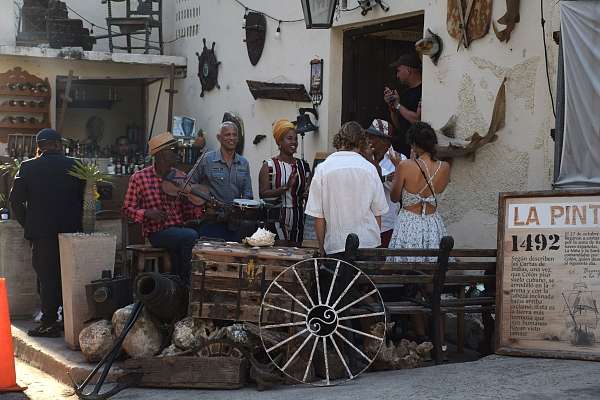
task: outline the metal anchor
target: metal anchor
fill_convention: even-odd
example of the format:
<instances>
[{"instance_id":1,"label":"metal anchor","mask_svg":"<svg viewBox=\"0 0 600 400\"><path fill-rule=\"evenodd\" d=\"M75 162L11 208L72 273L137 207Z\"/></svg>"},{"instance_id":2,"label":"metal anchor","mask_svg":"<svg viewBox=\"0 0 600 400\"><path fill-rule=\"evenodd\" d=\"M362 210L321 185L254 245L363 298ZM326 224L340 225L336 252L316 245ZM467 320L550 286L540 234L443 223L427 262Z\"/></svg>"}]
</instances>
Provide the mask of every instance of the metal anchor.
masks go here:
<instances>
[{"instance_id":1,"label":"metal anchor","mask_svg":"<svg viewBox=\"0 0 600 400\"><path fill-rule=\"evenodd\" d=\"M129 374L117 380L117 384L112 388L104 393L99 393L114 362L120 354L122 344L127 335L133 327L140 315L144 305L138 301L134 306L131 314L125 325L123 330L111 349L102 359L82 383L78 386L69 373L69 377L73 384L75 392L80 399L89 400L106 400L123 390L129 387L137 385L141 376L140 374ZM103 368L99 378L95 384L91 392L85 393L84 391L102 367Z\"/></svg>"}]
</instances>

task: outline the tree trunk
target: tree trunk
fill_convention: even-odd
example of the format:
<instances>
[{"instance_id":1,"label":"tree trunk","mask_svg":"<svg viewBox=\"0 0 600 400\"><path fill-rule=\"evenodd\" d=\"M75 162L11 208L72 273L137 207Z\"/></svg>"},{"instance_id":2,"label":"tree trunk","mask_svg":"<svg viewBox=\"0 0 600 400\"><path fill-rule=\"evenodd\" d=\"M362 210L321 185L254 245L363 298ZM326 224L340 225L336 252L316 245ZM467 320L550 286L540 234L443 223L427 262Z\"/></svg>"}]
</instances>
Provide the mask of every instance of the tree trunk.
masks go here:
<instances>
[{"instance_id":1,"label":"tree trunk","mask_svg":"<svg viewBox=\"0 0 600 400\"><path fill-rule=\"evenodd\" d=\"M96 214L96 201L95 196L96 188L96 184L88 181L85 185L83 208L82 228L84 233L90 233L94 232L95 228Z\"/></svg>"}]
</instances>

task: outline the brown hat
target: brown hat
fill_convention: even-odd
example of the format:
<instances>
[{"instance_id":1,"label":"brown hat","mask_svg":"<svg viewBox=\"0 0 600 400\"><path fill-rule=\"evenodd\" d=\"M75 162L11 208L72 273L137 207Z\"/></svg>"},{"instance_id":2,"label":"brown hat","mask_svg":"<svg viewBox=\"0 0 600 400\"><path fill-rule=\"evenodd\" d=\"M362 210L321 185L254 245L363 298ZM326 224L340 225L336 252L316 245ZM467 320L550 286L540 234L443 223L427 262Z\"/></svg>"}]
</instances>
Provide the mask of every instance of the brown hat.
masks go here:
<instances>
[{"instance_id":1,"label":"brown hat","mask_svg":"<svg viewBox=\"0 0 600 400\"><path fill-rule=\"evenodd\" d=\"M148 143L149 147L149 153L153 156L160 151L168 148L173 145L177 143L177 141L170 132L164 132L150 139Z\"/></svg>"},{"instance_id":2,"label":"brown hat","mask_svg":"<svg viewBox=\"0 0 600 400\"><path fill-rule=\"evenodd\" d=\"M400 56L397 60L390 64L390 68L395 68L401 65L403 65L420 70L422 69L420 58L414 53L408 52L410 53L405 53Z\"/></svg>"}]
</instances>

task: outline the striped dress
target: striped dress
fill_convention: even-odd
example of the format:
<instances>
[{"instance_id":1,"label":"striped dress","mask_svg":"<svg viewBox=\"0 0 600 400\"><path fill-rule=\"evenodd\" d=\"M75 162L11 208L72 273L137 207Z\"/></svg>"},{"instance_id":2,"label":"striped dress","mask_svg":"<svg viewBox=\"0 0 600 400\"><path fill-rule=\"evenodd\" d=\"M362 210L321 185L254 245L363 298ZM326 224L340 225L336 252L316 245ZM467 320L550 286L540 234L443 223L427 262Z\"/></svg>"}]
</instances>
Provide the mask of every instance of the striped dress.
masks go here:
<instances>
[{"instance_id":1,"label":"striped dress","mask_svg":"<svg viewBox=\"0 0 600 400\"><path fill-rule=\"evenodd\" d=\"M281 205L281 210L280 219L276 227L279 240L284 240L298 243L302 243L304 228L304 212L305 200L304 195L310 180L310 168L306 161L294 158L294 164L290 164L275 157L265 161L268 167L271 189L276 189L286 185L290 176L295 172L299 175L295 185L277 198L265 200L274 205Z\"/></svg>"}]
</instances>

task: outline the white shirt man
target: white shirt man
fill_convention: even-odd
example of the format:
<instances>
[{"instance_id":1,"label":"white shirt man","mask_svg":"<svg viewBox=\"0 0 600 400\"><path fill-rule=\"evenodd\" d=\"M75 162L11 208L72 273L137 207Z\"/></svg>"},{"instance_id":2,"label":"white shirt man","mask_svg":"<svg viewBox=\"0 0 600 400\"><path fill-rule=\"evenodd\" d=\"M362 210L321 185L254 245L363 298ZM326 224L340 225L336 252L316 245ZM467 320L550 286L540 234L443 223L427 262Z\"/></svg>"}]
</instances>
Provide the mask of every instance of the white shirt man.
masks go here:
<instances>
[{"instance_id":1,"label":"white shirt man","mask_svg":"<svg viewBox=\"0 0 600 400\"><path fill-rule=\"evenodd\" d=\"M327 255L331 255L343 252L345 248L346 237L351 233L358 234L361 248L375 248L381 244L379 218L389 210L382 185L376 167L355 151L339 151L332 154L316 168L312 181L305 213L314 217L325 221L325 233L323 242L319 244Z\"/></svg>"}]
</instances>

